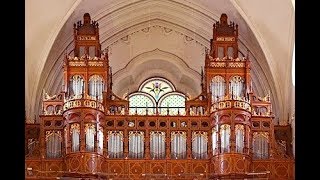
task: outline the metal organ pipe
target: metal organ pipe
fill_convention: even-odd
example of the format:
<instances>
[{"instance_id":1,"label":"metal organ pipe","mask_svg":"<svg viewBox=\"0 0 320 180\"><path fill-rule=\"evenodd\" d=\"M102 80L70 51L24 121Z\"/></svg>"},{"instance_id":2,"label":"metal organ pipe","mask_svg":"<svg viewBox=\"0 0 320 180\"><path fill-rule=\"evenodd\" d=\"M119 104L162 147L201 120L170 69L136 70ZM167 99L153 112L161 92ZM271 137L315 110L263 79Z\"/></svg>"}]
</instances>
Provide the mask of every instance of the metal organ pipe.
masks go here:
<instances>
[{"instance_id":1,"label":"metal organ pipe","mask_svg":"<svg viewBox=\"0 0 320 180\"><path fill-rule=\"evenodd\" d=\"M120 147L118 145L119 141L119 137L116 131L115 133L114 131L112 144L113 148L113 154L115 155L112 155L116 158L119 158L118 154L119 150L118 148Z\"/></svg>"},{"instance_id":2,"label":"metal organ pipe","mask_svg":"<svg viewBox=\"0 0 320 180\"><path fill-rule=\"evenodd\" d=\"M139 141L140 143L140 138L139 134L135 134L137 135L134 137L137 137L133 139L135 139L136 150L135 154L137 158L139 158L139 154L141 149L140 150L140 145Z\"/></svg>"},{"instance_id":3,"label":"metal organ pipe","mask_svg":"<svg viewBox=\"0 0 320 180\"><path fill-rule=\"evenodd\" d=\"M76 98L79 94L80 90L79 85L80 87L80 82L78 81L80 81L77 77L75 80L75 89L76 87L75 94Z\"/></svg>"},{"instance_id":4,"label":"metal organ pipe","mask_svg":"<svg viewBox=\"0 0 320 180\"><path fill-rule=\"evenodd\" d=\"M111 156L112 148L111 150L112 146L111 147L112 138L113 138L111 133L110 132L109 130L108 132L108 136L107 139L108 137L107 142L108 156L111 157Z\"/></svg>"},{"instance_id":5,"label":"metal organ pipe","mask_svg":"<svg viewBox=\"0 0 320 180\"><path fill-rule=\"evenodd\" d=\"M122 157L123 147L122 138L122 134L117 134L116 139L118 140L116 141L117 143L116 147L117 149L116 153L117 151L117 157L121 158Z\"/></svg>"},{"instance_id":6,"label":"metal organ pipe","mask_svg":"<svg viewBox=\"0 0 320 180\"><path fill-rule=\"evenodd\" d=\"M122 142L123 142L122 138L122 134L119 132L115 132L113 136L114 137L113 139L112 150L113 148L112 152L113 150L112 154L113 152L113 158L122 158L123 152Z\"/></svg>"}]
</instances>

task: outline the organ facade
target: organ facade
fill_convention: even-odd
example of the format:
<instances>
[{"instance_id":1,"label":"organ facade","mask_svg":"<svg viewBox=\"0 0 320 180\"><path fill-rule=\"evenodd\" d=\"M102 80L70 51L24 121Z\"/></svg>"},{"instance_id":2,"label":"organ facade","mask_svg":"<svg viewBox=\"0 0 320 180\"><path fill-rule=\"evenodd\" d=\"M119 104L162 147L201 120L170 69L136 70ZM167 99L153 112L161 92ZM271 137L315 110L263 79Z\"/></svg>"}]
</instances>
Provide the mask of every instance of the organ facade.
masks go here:
<instances>
[{"instance_id":1,"label":"organ facade","mask_svg":"<svg viewBox=\"0 0 320 180\"><path fill-rule=\"evenodd\" d=\"M291 130L289 126L277 126L273 124L274 116L269 94L265 97L258 97L253 91L252 82L250 72L251 68L249 55L239 56L238 45L238 25L233 22L228 22L227 14L222 14L219 21L213 24L213 36L210 49L206 52L204 69L201 70L201 86L202 92L196 97L191 97L187 94L178 90L169 80L162 77L148 77L135 92L128 92L124 97L119 97L113 91L112 70L109 64L108 49L102 51L99 39L99 23L91 20L90 15L85 13L82 20L74 24L74 50L66 55L63 64L63 83L61 93L51 96L43 92L42 112L39 124L26 124L25 139L25 153L26 179L215 179L294 179L294 161L291 144Z\"/></svg>"}]
</instances>

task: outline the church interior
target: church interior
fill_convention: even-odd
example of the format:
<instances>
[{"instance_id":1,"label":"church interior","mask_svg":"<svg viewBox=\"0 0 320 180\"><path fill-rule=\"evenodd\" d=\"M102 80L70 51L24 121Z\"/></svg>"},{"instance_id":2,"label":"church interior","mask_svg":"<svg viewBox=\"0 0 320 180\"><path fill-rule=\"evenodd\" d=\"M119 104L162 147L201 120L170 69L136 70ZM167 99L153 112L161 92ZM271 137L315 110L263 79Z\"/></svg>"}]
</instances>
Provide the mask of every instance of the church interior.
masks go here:
<instances>
[{"instance_id":1,"label":"church interior","mask_svg":"<svg viewBox=\"0 0 320 180\"><path fill-rule=\"evenodd\" d=\"M25 51L25 179L97 180L150 179L186 179L190 180L211 179L295 180L295 107L294 48L295 4L293 0L271 0L263 2L236 0L229 1L221 0L89 0L42 1L35 0L26 2Z\"/></svg>"}]
</instances>

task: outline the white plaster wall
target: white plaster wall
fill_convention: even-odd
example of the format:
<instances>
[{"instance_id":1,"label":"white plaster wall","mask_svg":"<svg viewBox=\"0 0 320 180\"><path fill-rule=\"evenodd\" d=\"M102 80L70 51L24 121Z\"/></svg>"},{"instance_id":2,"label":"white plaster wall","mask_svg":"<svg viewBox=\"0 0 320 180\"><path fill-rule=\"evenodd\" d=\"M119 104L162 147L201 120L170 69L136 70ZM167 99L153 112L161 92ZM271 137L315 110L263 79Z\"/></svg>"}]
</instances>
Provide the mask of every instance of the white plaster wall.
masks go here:
<instances>
[{"instance_id":1,"label":"white plaster wall","mask_svg":"<svg viewBox=\"0 0 320 180\"><path fill-rule=\"evenodd\" d=\"M261 46L268 61L269 67L271 67L272 75L278 88L278 98L280 98L282 103L280 112L282 113L280 124L287 125L288 113L288 109L290 109L291 79L291 71L292 55L294 40L294 9L291 1L282 1L272 0L266 1L244 0L233 0L233 2L239 11L246 20L251 28L255 30L255 34Z\"/></svg>"},{"instance_id":2,"label":"white plaster wall","mask_svg":"<svg viewBox=\"0 0 320 180\"><path fill-rule=\"evenodd\" d=\"M143 31L139 31L135 33L125 37L119 41L115 43L110 46L110 64L113 68L113 72L116 72L123 68L128 64L128 60L130 60L142 53L155 50L156 49L174 54L183 60L190 67L196 71L200 72L201 66L204 66L204 62L205 46L204 46L192 39L192 37L188 37L174 30L170 29L166 32L165 28L156 25L152 27L147 28Z\"/></svg>"},{"instance_id":3,"label":"white plaster wall","mask_svg":"<svg viewBox=\"0 0 320 180\"><path fill-rule=\"evenodd\" d=\"M57 0L53 1L33 0L29 0L25 2L25 71L25 103L27 119L30 120L35 116L31 110L35 103L35 99L37 87L41 72L45 63L48 53L58 33L64 22L80 0Z\"/></svg>"}]
</instances>

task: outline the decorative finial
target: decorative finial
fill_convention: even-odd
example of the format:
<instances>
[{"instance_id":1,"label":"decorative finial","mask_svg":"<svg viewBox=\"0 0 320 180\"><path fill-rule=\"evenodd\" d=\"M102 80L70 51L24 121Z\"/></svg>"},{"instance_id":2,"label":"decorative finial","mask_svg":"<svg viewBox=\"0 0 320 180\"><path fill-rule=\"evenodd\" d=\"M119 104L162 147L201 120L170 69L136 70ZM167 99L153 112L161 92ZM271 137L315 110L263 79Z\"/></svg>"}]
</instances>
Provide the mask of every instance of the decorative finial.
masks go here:
<instances>
[{"instance_id":1,"label":"decorative finial","mask_svg":"<svg viewBox=\"0 0 320 180\"><path fill-rule=\"evenodd\" d=\"M89 13L85 13L83 17L84 23L84 25L90 24L91 20L90 14Z\"/></svg>"},{"instance_id":2,"label":"decorative finial","mask_svg":"<svg viewBox=\"0 0 320 180\"><path fill-rule=\"evenodd\" d=\"M110 90L112 91L113 82L112 81L112 67L108 67L110 68Z\"/></svg>"},{"instance_id":3,"label":"decorative finial","mask_svg":"<svg viewBox=\"0 0 320 180\"><path fill-rule=\"evenodd\" d=\"M203 66L201 66L201 84L204 78Z\"/></svg>"},{"instance_id":4,"label":"decorative finial","mask_svg":"<svg viewBox=\"0 0 320 180\"><path fill-rule=\"evenodd\" d=\"M109 47L106 47L103 51L105 58L108 59L109 51Z\"/></svg>"},{"instance_id":5,"label":"decorative finial","mask_svg":"<svg viewBox=\"0 0 320 180\"><path fill-rule=\"evenodd\" d=\"M232 100L234 95L233 92L234 94L233 89L233 85L231 88L231 98Z\"/></svg>"},{"instance_id":6,"label":"decorative finial","mask_svg":"<svg viewBox=\"0 0 320 180\"><path fill-rule=\"evenodd\" d=\"M224 13L222 13L220 19L221 26L222 25L228 25L227 20L228 20L228 16Z\"/></svg>"}]
</instances>

